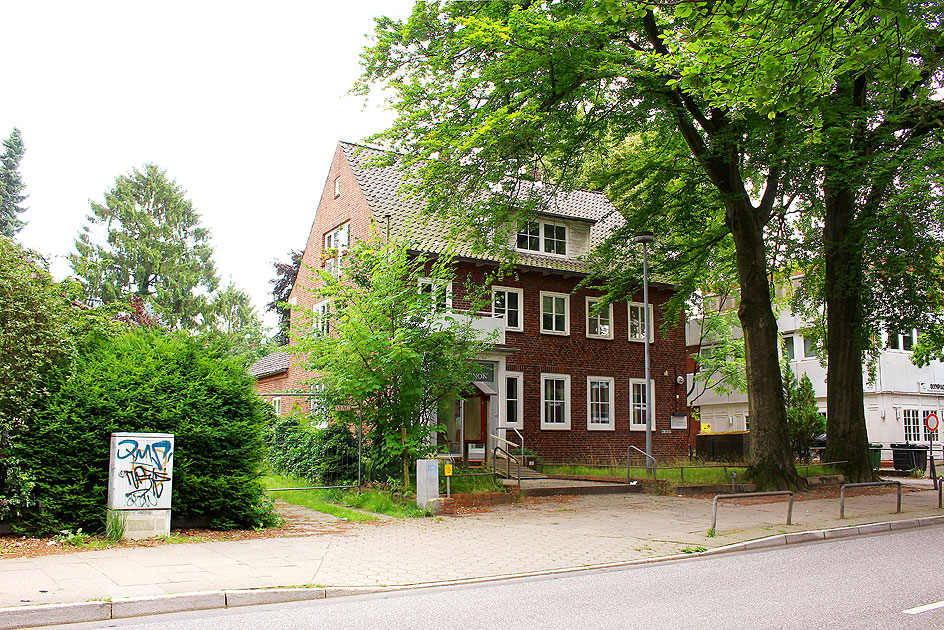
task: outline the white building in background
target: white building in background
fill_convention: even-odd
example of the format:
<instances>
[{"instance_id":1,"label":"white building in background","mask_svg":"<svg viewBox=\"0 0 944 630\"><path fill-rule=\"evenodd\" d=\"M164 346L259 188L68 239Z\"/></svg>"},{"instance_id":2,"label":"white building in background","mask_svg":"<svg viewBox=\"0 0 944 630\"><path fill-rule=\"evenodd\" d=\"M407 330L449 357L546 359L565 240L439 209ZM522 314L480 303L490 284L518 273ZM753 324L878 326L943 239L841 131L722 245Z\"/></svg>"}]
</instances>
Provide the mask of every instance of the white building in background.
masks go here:
<instances>
[{"instance_id":1,"label":"white building in background","mask_svg":"<svg viewBox=\"0 0 944 630\"><path fill-rule=\"evenodd\" d=\"M944 363L936 361L921 369L911 362L911 349L917 341L917 332L913 330L909 334L883 335L883 348L875 367L874 380L870 383L868 373L864 378L864 406L869 441L888 445L892 443L939 441L943 426L929 436L924 424L925 417L933 412L941 420L944 409ZM750 421L746 394L737 393L721 394L713 390L705 391L705 383L693 381L694 374L688 374L689 406L700 409L701 423L710 423L712 432L750 430ZM785 352L797 377L807 375L813 384L820 412L826 416L826 371L815 354L812 343L802 335L803 323L790 313L778 317L778 327L783 337ZM701 330L699 320L690 320L686 326L686 343L691 353L698 352ZM711 352L711 340L702 340L701 352Z\"/></svg>"}]
</instances>

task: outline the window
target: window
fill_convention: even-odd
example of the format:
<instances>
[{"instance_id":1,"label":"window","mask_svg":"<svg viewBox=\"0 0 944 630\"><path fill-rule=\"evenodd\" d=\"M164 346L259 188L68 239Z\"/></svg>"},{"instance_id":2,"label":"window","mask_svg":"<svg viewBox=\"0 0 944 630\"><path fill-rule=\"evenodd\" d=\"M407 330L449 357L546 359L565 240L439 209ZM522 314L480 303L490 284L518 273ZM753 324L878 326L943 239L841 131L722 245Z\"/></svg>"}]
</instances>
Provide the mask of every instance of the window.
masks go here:
<instances>
[{"instance_id":1,"label":"window","mask_svg":"<svg viewBox=\"0 0 944 630\"><path fill-rule=\"evenodd\" d=\"M904 427L904 438L906 442L916 442L920 440L919 415L918 409L903 409Z\"/></svg>"},{"instance_id":2,"label":"window","mask_svg":"<svg viewBox=\"0 0 944 630\"><path fill-rule=\"evenodd\" d=\"M588 419L587 424L588 430L614 430L614 379L610 377L602 377L588 376L587 382Z\"/></svg>"},{"instance_id":3,"label":"window","mask_svg":"<svg viewBox=\"0 0 944 630\"><path fill-rule=\"evenodd\" d=\"M271 402L276 416L281 416L281 397L273 397Z\"/></svg>"},{"instance_id":4,"label":"window","mask_svg":"<svg viewBox=\"0 0 944 630\"><path fill-rule=\"evenodd\" d=\"M543 249L545 253L561 255L566 255L566 227L552 224L545 223L543 226L544 236L544 245Z\"/></svg>"},{"instance_id":5,"label":"window","mask_svg":"<svg viewBox=\"0 0 944 630\"><path fill-rule=\"evenodd\" d=\"M888 336L888 342L887 346L889 349L898 350L911 351L913 347L917 342L917 336L916 331L913 330L905 334L889 333Z\"/></svg>"},{"instance_id":6,"label":"window","mask_svg":"<svg viewBox=\"0 0 944 630\"><path fill-rule=\"evenodd\" d=\"M340 180L340 176L339 176L335 178L334 183L334 197L336 198L340 196L341 184Z\"/></svg>"},{"instance_id":7,"label":"window","mask_svg":"<svg viewBox=\"0 0 944 630\"><path fill-rule=\"evenodd\" d=\"M523 374L519 372L512 372L506 371L506 414L505 425L509 427L522 428L523 410L523 399L522 394L523 378Z\"/></svg>"},{"instance_id":8,"label":"window","mask_svg":"<svg viewBox=\"0 0 944 630\"><path fill-rule=\"evenodd\" d=\"M923 431L924 441L938 441L939 439L938 428L933 431L928 431L926 421L929 415L933 414L938 415L936 411L930 410L925 410L923 413L922 423Z\"/></svg>"},{"instance_id":9,"label":"window","mask_svg":"<svg viewBox=\"0 0 944 630\"><path fill-rule=\"evenodd\" d=\"M523 296L523 290L521 289L502 287L493 287L492 300L493 315L500 315L504 317L505 325L505 330L523 331L523 316L522 312Z\"/></svg>"},{"instance_id":10,"label":"window","mask_svg":"<svg viewBox=\"0 0 944 630\"><path fill-rule=\"evenodd\" d=\"M540 292L541 308L541 333L550 334L569 335L569 294L546 292Z\"/></svg>"},{"instance_id":11,"label":"window","mask_svg":"<svg viewBox=\"0 0 944 630\"><path fill-rule=\"evenodd\" d=\"M817 344L815 343L814 339L807 337L803 337L804 347L804 358L812 358L816 356L816 348Z\"/></svg>"},{"instance_id":12,"label":"window","mask_svg":"<svg viewBox=\"0 0 944 630\"><path fill-rule=\"evenodd\" d=\"M631 302L628 306L629 322L629 333L628 337L630 341L644 341L644 328L645 324L643 319L644 307L642 303ZM649 322L649 338L650 344L653 340L653 334L654 324L652 316L653 312L651 303L648 308Z\"/></svg>"},{"instance_id":13,"label":"window","mask_svg":"<svg viewBox=\"0 0 944 630\"><path fill-rule=\"evenodd\" d=\"M598 298L586 297L587 321L586 336L590 338L612 339L612 304L608 305L596 314L594 314L594 309L602 301Z\"/></svg>"},{"instance_id":14,"label":"window","mask_svg":"<svg viewBox=\"0 0 944 630\"><path fill-rule=\"evenodd\" d=\"M313 307L314 318L312 330L321 334L325 335L330 332L330 301L324 301L317 304Z\"/></svg>"},{"instance_id":15,"label":"window","mask_svg":"<svg viewBox=\"0 0 944 630\"><path fill-rule=\"evenodd\" d=\"M630 429L644 431L646 427L645 419L646 397L645 379L630 379L630 398L631 418ZM655 411L654 405L649 409L650 425L653 430L655 429ZM654 394L654 387L650 379L650 388Z\"/></svg>"},{"instance_id":16,"label":"window","mask_svg":"<svg viewBox=\"0 0 944 630\"><path fill-rule=\"evenodd\" d=\"M563 256L567 254L567 230L566 226L553 223L543 223L536 221L519 221L516 237L516 249L525 251L540 252Z\"/></svg>"},{"instance_id":17,"label":"window","mask_svg":"<svg viewBox=\"0 0 944 630\"><path fill-rule=\"evenodd\" d=\"M540 226L538 222L534 221L523 221L519 223L517 235L517 249L531 251L540 251Z\"/></svg>"},{"instance_id":18,"label":"window","mask_svg":"<svg viewBox=\"0 0 944 630\"><path fill-rule=\"evenodd\" d=\"M546 374L541 373L542 402L541 407L541 429L549 429L570 430L570 375Z\"/></svg>"},{"instance_id":19,"label":"window","mask_svg":"<svg viewBox=\"0 0 944 630\"><path fill-rule=\"evenodd\" d=\"M341 257L348 251L349 245L349 223L345 223L331 231L326 233L324 237L324 243L322 255L323 263L326 271L337 277L340 275L341 267Z\"/></svg>"},{"instance_id":20,"label":"window","mask_svg":"<svg viewBox=\"0 0 944 630\"><path fill-rule=\"evenodd\" d=\"M793 335L784 335L782 339L782 355L789 361L795 360L795 354L794 339Z\"/></svg>"},{"instance_id":21,"label":"window","mask_svg":"<svg viewBox=\"0 0 944 630\"><path fill-rule=\"evenodd\" d=\"M418 282L420 293L433 296L433 306L437 309L452 308L452 282L437 279L427 278L420 278Z\"/></svg>"}]
</instances>

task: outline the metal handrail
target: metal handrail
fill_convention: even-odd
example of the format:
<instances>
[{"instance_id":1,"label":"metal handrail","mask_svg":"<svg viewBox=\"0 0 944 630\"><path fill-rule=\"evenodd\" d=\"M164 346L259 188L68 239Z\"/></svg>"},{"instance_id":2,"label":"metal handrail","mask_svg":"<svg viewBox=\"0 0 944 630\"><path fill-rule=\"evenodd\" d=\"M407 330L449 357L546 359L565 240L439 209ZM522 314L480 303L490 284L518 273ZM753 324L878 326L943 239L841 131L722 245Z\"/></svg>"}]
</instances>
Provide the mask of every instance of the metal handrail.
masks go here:
<instances>
[{"instance_id":1,"label":"metal handrail","mask_svg":"<svg viewBox=\"0 0 944 630\"><path fill-rule=\"evenodd\" d=\"M841 521L844 517L844 511L845 489L848 487L870 487L896 485L897 487L897 508L896 513L901 513L901 482L897 481L881 481L879 482L867 482L843 484L840 489L840 511L839 518Z\"/></svg>"},{"instance_id":2,"label":"metal handrail","mask_svg":"<svg viewBox=\"0 0 944 630\"><path fill-rule=\"evenodd\" d=\"M715 495L712 505L712 521L710 531L712 535L715 533L716 527L718 501L722 499L745 498L750 497L769 496L790 495L786 524L791 526L792 522L792 516L794 497L794 492L789 490L779 491L757 492Z\"/></svg>"},{"instance_id":3,"label":"metal handrail","mask_svg":"<svg viewBox=\"0 0 944 630\"><path fill-rule=\"evenodd\" d=\"M521 440L520 445L499 437L491 433L490 436L512 446L520 449L520 453L523 459L526 457L524 436L522 434L516 427L509 427L496 427L496 429L513 430Z\"/></svg>"},{"instance_id":4,"label":"metal handrail","mask_svg":"<svg viewBox=\"0 0 944 630\"><path fill-rule=\"evenodd\" d=\"M521 486L521 461L505 449L499 446L495 446L493 450L493 464L497 471L497 455L499 451L503 452L506 456L506 477L510 479L510 464L512 459L514 459L517 465L517 479L516 479L519 491Z\"/></svg>"},{"instance_id":5,"label":"metal handrail","mask_svg":"<svg viewBox=\"0 0 944 630\"><path fill-rule=\"evenodd\" d=\"M653 480L657 480L657 467L655 458L639 448L629 444L627 451L627 463L626 467L627 471L627 483L631 482L630 467L630 451L635 450L647 458L647 461L651 459L652 465Z\"/></svg>"}]
</instances>

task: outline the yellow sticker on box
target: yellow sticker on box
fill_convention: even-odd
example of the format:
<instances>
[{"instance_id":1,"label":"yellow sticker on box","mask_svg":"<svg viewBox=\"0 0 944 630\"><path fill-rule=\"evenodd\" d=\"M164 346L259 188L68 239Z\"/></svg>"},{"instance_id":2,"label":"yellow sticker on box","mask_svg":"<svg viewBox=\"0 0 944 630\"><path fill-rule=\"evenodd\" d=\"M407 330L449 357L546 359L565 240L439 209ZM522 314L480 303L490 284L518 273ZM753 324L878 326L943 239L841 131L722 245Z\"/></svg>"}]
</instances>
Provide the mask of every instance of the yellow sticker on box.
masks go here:
<instances>
[{"instance_id":1,"label":"yellow sticker on box","mask_svg":"<svg viewBox=\"0 0 944 630\"><path fill-rule=\"evenodd\" d=\"M445 464L444 468L444 472L445 476L452 476L453 474L453 465L451 464Z\"/></svg>"}]
</instances>

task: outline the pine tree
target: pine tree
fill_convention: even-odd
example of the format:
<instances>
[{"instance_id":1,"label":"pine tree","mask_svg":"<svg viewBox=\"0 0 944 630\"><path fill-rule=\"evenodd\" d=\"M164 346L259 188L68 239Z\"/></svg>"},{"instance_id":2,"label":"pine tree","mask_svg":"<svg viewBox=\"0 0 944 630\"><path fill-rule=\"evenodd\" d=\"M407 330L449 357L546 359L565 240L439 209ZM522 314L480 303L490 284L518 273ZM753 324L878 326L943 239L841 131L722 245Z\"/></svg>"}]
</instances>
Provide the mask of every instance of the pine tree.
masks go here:
<instances>
[{"instance_id":1,"label":"pine tree","mask_svg":"<svg viewBox=\"0 0 944 630\"><path fill-rule=\"evenodd\" d=\"M10 238L14 237L22 228L25 223L17 216L27 209L22 205L27 196L23 194L24 185L19 172L19 164L25 151L20 131L15 127L9 137L2 142L4 151L0 159L0 234Z\"/></svg>"}]
</instances>

